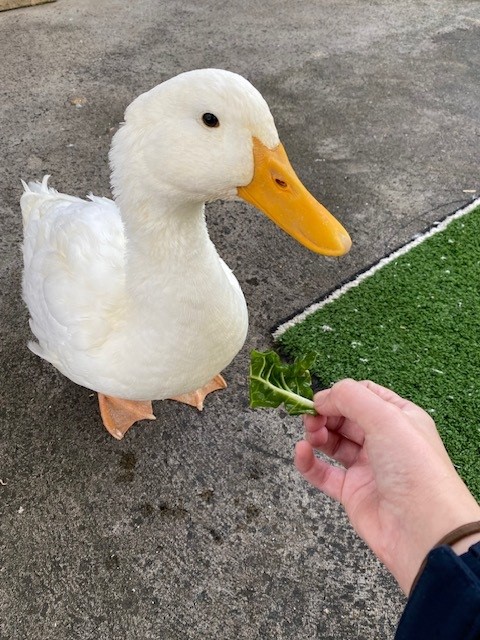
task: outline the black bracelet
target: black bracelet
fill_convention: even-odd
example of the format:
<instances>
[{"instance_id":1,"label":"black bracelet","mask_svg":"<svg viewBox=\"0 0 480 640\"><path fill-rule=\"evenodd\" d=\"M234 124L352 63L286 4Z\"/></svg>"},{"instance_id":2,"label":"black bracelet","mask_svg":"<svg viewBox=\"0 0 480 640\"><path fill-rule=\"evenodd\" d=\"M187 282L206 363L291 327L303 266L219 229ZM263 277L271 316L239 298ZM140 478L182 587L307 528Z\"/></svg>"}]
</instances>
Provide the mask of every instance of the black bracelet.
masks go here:
<instances>
[{"instance_id":1,"label":"black bracelet","mask_svg":"<svg viewBox=\"0 0 480 640\"><path fill-rule=\"evenodd\" d=\"M469 535L480 532L480 521L465 524L455 529L443 537L432 549L445 545L452 545ZM409 594L410 598L424 569L427 563L429 553L427 554L420 567L413 582Z\"/></svg>"}]
</instances>

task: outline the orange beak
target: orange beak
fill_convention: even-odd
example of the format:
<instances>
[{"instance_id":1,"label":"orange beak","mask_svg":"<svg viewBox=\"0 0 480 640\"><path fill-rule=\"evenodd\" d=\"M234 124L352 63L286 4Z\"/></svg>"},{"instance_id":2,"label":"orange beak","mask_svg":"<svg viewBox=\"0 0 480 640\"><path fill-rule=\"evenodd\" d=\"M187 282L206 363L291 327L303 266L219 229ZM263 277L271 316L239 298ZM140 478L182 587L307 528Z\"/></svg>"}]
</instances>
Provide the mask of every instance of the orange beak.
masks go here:
<instances>
[{"instance_id":1,"label":"orange beak","mask_svg":"<svg viewBox=\"0 0 480 640\"><path fill-rule=\"evenodd\" d=\"M329 256L340 256L346 254L351 246L351 240L346 230L308 191L301 182L292 167L282 144L271 150L261 143L257 138L253 138L254 172L253 179L248 185L236 188L238 195L264 213L282 229L303 245L314 252Z\"/></svg>"}]
</instances>

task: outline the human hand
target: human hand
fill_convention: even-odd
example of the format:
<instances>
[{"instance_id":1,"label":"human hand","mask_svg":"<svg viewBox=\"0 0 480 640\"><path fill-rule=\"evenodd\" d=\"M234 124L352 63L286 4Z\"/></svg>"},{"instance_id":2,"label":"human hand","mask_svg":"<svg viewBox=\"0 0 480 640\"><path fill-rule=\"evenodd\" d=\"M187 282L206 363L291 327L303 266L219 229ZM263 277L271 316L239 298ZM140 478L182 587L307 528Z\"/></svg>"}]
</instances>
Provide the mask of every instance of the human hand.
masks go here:
<instances>
[{"instance_id":1,"label":"human hand","mask_svg":"<svg viewBox=\"0 0 480 640\"><path fill-rule=\"evenodd\" d=\"M408 592L423 560L432 547L445 535L460 525L480 519L480 507L455 471L431 418L425 411L391 391L370 381L341 380L330 389L319 392L314 399L317 416L305 416L306 439L296 444L295 466L310 483L343 505L354 528L393 575L404 592ZM476 534L452 546L457 553L462 553L480 537ZM341 465L332 465L327 461L314 456L313 449L318 449Z\"/></svg>"}]
</instances>

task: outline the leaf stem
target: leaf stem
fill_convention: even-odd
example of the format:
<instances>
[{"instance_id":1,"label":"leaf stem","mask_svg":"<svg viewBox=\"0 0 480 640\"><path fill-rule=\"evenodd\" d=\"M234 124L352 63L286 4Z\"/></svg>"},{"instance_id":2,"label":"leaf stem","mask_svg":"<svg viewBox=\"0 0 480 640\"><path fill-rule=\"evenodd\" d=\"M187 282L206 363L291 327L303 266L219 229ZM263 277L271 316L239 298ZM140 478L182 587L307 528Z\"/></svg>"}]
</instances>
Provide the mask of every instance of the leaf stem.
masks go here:
<instances>
[{"instance_id":1,"label":"leaf stem","mask_svg":"<svg viewBox=\"0 0 480 640\"><path fill-rule=\"evenodd\" d=\"M300 395L288 390L280 388L270 383L268 380L256 375L250 375L251 379L260 382L264 386L266 386L273 390L275 393L280 394L296 402L300 405L310 410L315 410L314 406L314 402Z\"/></svg>"}]
</instances>

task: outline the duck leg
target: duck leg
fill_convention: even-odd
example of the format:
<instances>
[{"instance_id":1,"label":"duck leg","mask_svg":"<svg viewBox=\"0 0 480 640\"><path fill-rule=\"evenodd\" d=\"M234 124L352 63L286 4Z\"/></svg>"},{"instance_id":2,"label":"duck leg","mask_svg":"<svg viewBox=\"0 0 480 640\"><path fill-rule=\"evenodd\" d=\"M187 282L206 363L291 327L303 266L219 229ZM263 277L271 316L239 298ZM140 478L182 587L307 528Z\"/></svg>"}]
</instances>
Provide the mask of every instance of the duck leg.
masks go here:
<instances>
[{"instance_id":1,"label":"duck leg","mask_svg":"<svg viewBox=\"0 0 480 640\"><path fill-rule=\"evenodd\" d=\"M203 408L203 403L206 396L210 393L214 391L226 388L227 384L223 377L219 374L208 383L195 391L170 398L169 399L181 402L196 407L200 412Z\"/></svg>"},{"instance_id":2,"label":"duck leg","mask_svg":"<svg viewBox=\"0 0 480 640\"><path fill-rule=\"evenodd\" d=\"M104 426L111 435L116 439L121 440L129 428L136 422L140 420L147 419L152 420L156 418L153 414L152 403L149 401L134 401L113 397L98 393L99 407Z\"/></svg>"}]
</instances>

